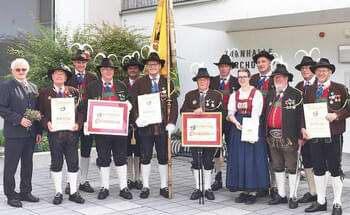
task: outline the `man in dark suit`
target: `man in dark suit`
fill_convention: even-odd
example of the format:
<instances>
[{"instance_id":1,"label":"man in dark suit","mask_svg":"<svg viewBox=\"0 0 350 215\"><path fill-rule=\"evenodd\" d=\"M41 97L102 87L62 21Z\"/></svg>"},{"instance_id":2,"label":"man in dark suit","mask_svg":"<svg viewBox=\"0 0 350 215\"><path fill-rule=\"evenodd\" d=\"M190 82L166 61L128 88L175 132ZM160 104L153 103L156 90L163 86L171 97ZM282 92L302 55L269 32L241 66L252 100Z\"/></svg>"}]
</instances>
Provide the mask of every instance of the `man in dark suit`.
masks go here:
<instances>
[{"instance_id":1,"label":"man in dark suit","mask_svg":"<svg viewBox=\"0 0 350 215\"><path fill-rule=\"evenodd\" d=\"M135 84L132 94L132 102L133 106L132 113L135 122L138 128L139 135L141 140L141 172L143 184L143 188L140 194L140 198L148 198L150 193L149 184L149 178L151 170L151 161L153 153L153 145L156 148L161 185L160 188L160 195L166 198L169 198L168 185L168 159L167 132L170 136L175 130L175 126L178 114L178 105L175 93L173 81L171 84L170 89L171 95L168 99L167 88L167 80L164 76L160 75L160 70L164 65L165 61L159 58L159 55L155 52L151 52L149 56L143 62L146 66L146 70L148 74L138 79ZM161 112L162 122L160 123L147 125L139 116L138 103L138 96L151 93L160 93ZM171 101L171 106L170 115L168 121L167 104L169 98Z\"/></svg>"},{"instance_id":2,"label":"man in dark suit","mask_svg":"<svg viewBox=\"0 0 350 215\"><path fill-rule=\"evenodd\" d=\"M74 57L72 58L75 69L73 73L71 79L67 80L66 85L79 89L80 94L80 106L83 106L84 101L86 92L86 88L92 81L97 80L96 75L90 72L86 71L87 62L91 56L86 52L84 50L78 49ZM90 156L93 140L93 136L85 136L82 129L79 133L81 146L80 149L80 169L81 177L79 186L79 190L81 190L93 194L94 190L87 179L90 161ZM70 187L68 182L65 192L66 194L70 193L69 189Z\"/></svg>"},{"instance_id":3,"label":"man in dark suit","mask_svg":"<svg viewBox=\"0 0 350 215\"><path fill-rule=\"evenodd\" d=\"M305 97L305 103L327 103L328 113L326 117L330 124L331 138L310 138L303 122L302 128L302 132L304 139L311 140L311 156L314 173L314 178L316 186L317 197L317 201L313 202L311 206L305 209L305 212L327 211L326 188L326 171L328 170L331 174L334 196L332 214L337 215L342 214L341 196L342 192L343 182L341 166L341 160L343 140L343 133L345 132L346 118L350 117L350 112L348 108L348 101L349 95L345 86L341 84L331 81L331 76L335 71L335 66L329 62L329 60L325 58L321 58L317 63L310 68L317 78L317 85L309 87L306 91Z\"/></svg>"},{"instance_id":4,"label":"man in dark suit","mask_svg":"<svg viewBox=\"0 0 350 215\"><path fill-rule=\"evenodd\" d=\"M303 104L302 92L295 88L289 86L287 82L292 81L293 75L287 71L285 65L281 64L277 64L275 69L272 74L272 78L274 83L275 88L269 91L266 98L266 134L269 145L272 164L275 172L276 182L278 190L278 194L276 194L274 199L270 200L267 204L271 205L280 204L289 202L289 208L294 209L298 207L298 203L296 199L296 191L299 181L296 173L298 145L302 143L301 134L301 128L300 121L302 116ZM289 174L288 176L289 182L289 201L286 195L285 189L286 169Z\"/></svg>"},{"instance_id":5,"label":"man in dark suit","mask_svg":"<svg viewBox=\"0 0 350 215\"><path fill-rule=\"evenodd\" d=\"M4 120L5 153L4 172L4 192L8 199L7 204L13 207L22 207L21 201L38 202L39 199L31 194L32 188L33 153L35 144L40 142L41 140L42 129L38 121L31 122L23 116L27 109L37 109L37 97L38 91L36 85L26 80L29 69L29 64L24 58L17 58L11 63L11 67L14 78L8 79L0 84L0 115ZM15 175L17 168L20 159L21 159L20 186L20 194L16 193L15 188Z\"/></svg>"},{"instance_id":6,"label":"man in dark suit","mask_svg":"<svg viewBox=\"0 0 350 215\"><path fill-rule=\"evenodd\" d=\"M49 79L53 80L53 84L46 88L40 89L39 98L39 107L42 114L41 124L48 133L48 139L50 147L51 163L50 167L51 175L55 188L56 193L52 202L56 205L61 204L63 200L62 189L62 170L64 159L64 157L67 165L68 175L70 186L69 200L81 204L85 202L85 201L77 190L77 176L79 168L78 151L78 145L79 141L78 136L78 132L81 128L84 120L84 115L82 114L81 107L75 108L75 122L71 129L55 131L52 125L52 116L51 103L52 99L74 98L75 103L78 103L79 93L74 87L66 86L63 84L72 76L69 68L63 64L62 64L52 69L48 70L47 74Z\"/></svg>"},{"instance_id":7,"label":"man in dark suit","mask_svg":"<svg viewBox=\"0 0 350 215\"><path fill-rule=\"evenodd\" d=\"M308 182L309 192L305 193L303 197L298 200L299 203L315 202L317 199L315 184L314 178L313 167L311 157L311 145L310 141L306 141L301 150L302 158L302 162L304 167L304 171ZM304 80L299 82L295 87L303 92L303 96L305 96L305 93L308 87L315 85L317 86L317 79L310 69L310 67L316 63L310 56L304 56L299 64L295 66L295 69L299 70Z\"/></svg>"},{"instance_id":8,"label":"man in dark suit","mask_svg":"<svg viewBox=\"0 0 350 215\"><path fill-rule=\"evenodd\" d=\"M136 129L136 125L132 115L129 115L129 121L128 144L128 148L127 152L128 158L127 163L128 173L128 188L131 189L135 188L140 190L143 186L142 182L140 179L140 158L141 154L140 149L140 141L138 133ZM135 57L131 57L127 63L122 64L123 69L128 72L128 78L123 81L128 88L130 97L135 84L135 82L139 77L140 71L143 71L144 65L138 61Z\"/></svg>"},{"instance_id":9,"label":"man in dark suit","mask_svg":"<svg viewBox=\"0 0 350 215\"><path fill-rule=\"evenodd\" d=\"M180 112L193 112L197 114L201 114L207 112L223 112L223 107L222 96L219 92L215 90L209 89L210 79L209 73L206 68L199 68L197 75L192 80L197 82L198 89L193 90L187 93L182 107L181 108ZM199 150L203 151L202 160L203 158L204 174L204 196L209 200L214 200L215 196L213 192L210 188L211 182L211 173L214 166L213 161L215 150L215 148L205 148L195 147L191 149L193 159L192 164L193 173L195 180L196 188L191 195L190 200L195 200L199 199L203 194L199 188L200 187L199 183L200 179L199 178L200 164L198 161L198 154Z\"/></svg>"},{"instance_id":10,"label":"man in dark suit","mask_svg":"<svg viewBox=\"0 0 350 215\"><path fill-rule=\"evenodd\" d=\"M230 74L231 70L235 67L235 64L233 63L228 55L224 54L221 57L218 63L213 63L218 67L220 74L217 76L211 78L209 88L213 90L218 90L223 96L223 100L222 131L227 147L229 142L230 130L232 123L226 120L227 112L227 107L230 94L234 91L240 88L239 82L238 84L238 79ZM223 162L222 153L222 149L218 149L215 155L214 164L216 174L214 183L211 185L212 191L216 191L222 188L222 168Z\"/></svg>"},{"instance_id":11,"label":"man in dark suit","mask_svg":"<svg viewBox=\"0 0 350 215\"><path fill-rule=\"evenodd\" d=\"M112 161L111 154L112 154L114 163L116 167L117 173L120 183L120 196L126 199L132 199L132 195L127 186L127 137L120 135L108 135L96 134L94 136L96 143L97 157L97 166L99 167L101 180L101 187L99 192L97 198L101 200L107 198L109 195L109 185L110 165ZM122 82L113 78L116 67L113 62L113 61L107 58L103 58L101 64L97 68L101 78L92 82L86 89L86 95L84 107L85 111L87 110L88 100L90 99L110 101L126 101L127 97L127 86Z\"/></svg>"}]
</instances>

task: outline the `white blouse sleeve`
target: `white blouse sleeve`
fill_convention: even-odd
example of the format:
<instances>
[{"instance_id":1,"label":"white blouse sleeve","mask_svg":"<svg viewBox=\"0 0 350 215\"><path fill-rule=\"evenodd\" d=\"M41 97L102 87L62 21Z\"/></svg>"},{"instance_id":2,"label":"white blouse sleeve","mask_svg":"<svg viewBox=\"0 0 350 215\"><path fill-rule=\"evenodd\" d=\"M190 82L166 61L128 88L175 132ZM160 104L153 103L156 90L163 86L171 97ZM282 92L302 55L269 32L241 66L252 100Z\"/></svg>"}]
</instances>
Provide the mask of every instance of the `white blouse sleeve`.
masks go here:
<instances>
[{"instance_id":1,"label":"white blouse sleeve","mask_svg":"<svg viewBox=\"0 0 350 215\"><path fill-rule=\"evenodd\" d=\"M254 95L254 97L252 103L252 112L251 117L254 117L259 118L262 112L263 108L263 97L260 91L258 90L257 90Z\"/></svg>"},{"instance_id":2,"label":"white blouse sleeve","mask_svg":"<svg viewBox=\"0 0 350 215\"><path fill-rule=\"evenodd\" d=\"M230 96L228 104L228 114L227 118L229 115L233 115L234 116L236 112L236 105L235 96L235 92L233 92Z\"/></svg>"}]
</instances>

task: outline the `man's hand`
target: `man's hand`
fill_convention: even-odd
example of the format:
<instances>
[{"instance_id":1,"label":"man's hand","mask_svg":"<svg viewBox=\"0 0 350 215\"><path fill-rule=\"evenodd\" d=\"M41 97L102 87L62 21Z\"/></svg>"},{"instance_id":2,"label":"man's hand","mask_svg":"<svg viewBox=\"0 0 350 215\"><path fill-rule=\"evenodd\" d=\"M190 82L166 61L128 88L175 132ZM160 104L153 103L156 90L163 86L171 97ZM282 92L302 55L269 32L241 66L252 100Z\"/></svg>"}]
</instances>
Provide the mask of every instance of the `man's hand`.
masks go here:
<instances>
[{"instance_id":1,"label":"man's hand","mask_svg":"<svg viewBox=\"0 0 350 215\"><path fill-rule=\"evenodd\" d=\"M32 124L33 123L29 120L23 117L20 123L23 127L27 128L31 126Z\"/></svg>"},{"instance_id":2,"label":"man's hand","mask_svg":"<svg viewBox=\"0 0 350 215\"><path fill-rule=\"evenodd\" d=\"M146 127L148 124L140 120L142 119L138 118L137 118L135 122L138 128L139 127Z\"/></svg>"},{"instance_id":3,"label":"man's hand","mask_svg":"<svg viewBox=\"0 0 350 215\"><path fill-rule=\"evenodd\" d=\"M329 120L327 121L332 122L338 118L337 114L335 113L328 113L326 116L326 120Z\"/></svg>"},{"instance_id":4,"label":"man's hand","mask_svg":"<svg viewBox=\"0 0 350 215\"><path fill-rule=\"evenodd\" d=\"M39 144L40 143L42 139L42 135L41 134L37 134L36 137L36 144Z\"/></svg>"},{"instance_id":5,"label":"man's hand","mask_svg":"<svg viewBox=\"0 0 350 215\"><path fill-rule=\"evenodd\" d=\"M52 125L50 121L47 123L48 130L51 132L54 132L52 128Z\"/></svg>"},{"instance_id":6,"label":"man's hand","mask_svg":"<svg viewBox=\"0 0 350 215\"><path fill-rule=\"evenodd\" d=\"M302 139L298 139L298 142L299 148L302 148L303 144L304 146L305 141Z\"/></svg>"},{"instance_id":7,"label":"man's hand","mask_svg":"<svg viewBox=\"0 0 350 215\"><path fill-rule=\"evenodd\" d=\"M202 108L198 108L193 111L193 112L198 115L199 115L204 112Z\"/></svg>"},{"instance_id":8,"label":"man's hand","mask_svg":"<svg viewBox=\"0 0 350 215\"><path fill-rule=\"evenodd\" d=\"M166 130L168 131L168 135L170 138L172 134L175 133L175 125L171 123L170 123L166 126Z\"/></svg>"},{"instance_id":9,"label":"man's hand","mask_svg":"<svg viewBox=\"0 0 350 215\"><path fill-rule=\"evenodd\" d=\"M239 122L235 122L237 123L234 123L236 127L238 130L242 130L242 127L240 123Z\"/></svg>"},{"instance_id":10,"label":"man's hand","mask_svg":"<svg viewBox=\"0 0 350 215\"><path fill-rule=\"evenodd\" d=\"M77 131L79 129L79 125L76 123L75 123L72 129L72 131Z\"/></svg>"},{"instance_id":11,"label":"man's hand","mask_svg":"<svg viewBox=\"0 0 350 215\"><path fill-rule=\"evenodd\" d=\"M303 139L308 140L312 139L309 135L306 129L304 128L302 128L301 131L303 138Z\"/></svg>"}]
</instances>

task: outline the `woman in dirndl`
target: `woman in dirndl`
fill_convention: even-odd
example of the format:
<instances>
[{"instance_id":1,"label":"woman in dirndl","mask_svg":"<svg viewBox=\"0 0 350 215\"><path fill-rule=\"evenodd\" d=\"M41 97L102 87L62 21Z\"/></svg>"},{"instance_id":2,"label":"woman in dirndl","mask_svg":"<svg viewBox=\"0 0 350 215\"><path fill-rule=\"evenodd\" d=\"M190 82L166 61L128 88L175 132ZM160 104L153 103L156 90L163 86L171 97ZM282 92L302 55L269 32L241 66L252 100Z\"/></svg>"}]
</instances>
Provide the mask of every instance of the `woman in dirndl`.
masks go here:
<instances>
[{"instance_id":1,"label":"woman in dirndl","mask_svg":"<svg viewBox=\"0 0 350 215\"><path fill-rule=\"evenodd\" d=\"M256 193L260 190L267 189L270 183L269 174L267 154L267 148L266 141L263 137L263 129L262 120L259 121L263 108L263 97L259 90L250 85L249 82L251 75L249 69L243 68L238 70L238 80L241 88L230 95L228 106L228 114L227 118L236 126L231 126L230 141L230 146L228 154L226 186L232 191L241 191L241 192L234 202L241 203L252 204L256 202ZM259 122L258 141L241 141L242 121L244 117L251 117L257 119Z\"/></svg>"}]
</instances>

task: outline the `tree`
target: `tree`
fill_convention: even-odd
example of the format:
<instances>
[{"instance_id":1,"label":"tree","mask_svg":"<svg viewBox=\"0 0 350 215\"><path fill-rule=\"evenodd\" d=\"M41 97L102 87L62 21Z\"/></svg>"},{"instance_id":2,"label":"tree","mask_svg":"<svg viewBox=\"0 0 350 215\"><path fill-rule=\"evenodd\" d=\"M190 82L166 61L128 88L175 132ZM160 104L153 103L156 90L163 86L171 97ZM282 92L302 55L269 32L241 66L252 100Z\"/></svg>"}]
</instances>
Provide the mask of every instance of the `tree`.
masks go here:
<instances>
[{"instance_id":1,"label":"tree","mask_svg":"<svg viewBox=\"0 0 350 215\"><path fill-rule=\"evenodd\" d=\"M93 61L97 53L102 52L106 54L114 54L118 56L119 60L113 62L120 67L115 74L116 78L122 79L127 77L127 73L120 66L122 57L135 51L139 51L144 44L148 43L149 38L139 33L140 29L128 28L113 26L103 23L100 27L96 25L88 25L83 29L79 29L75 30L71 38L66 30L58 29L55 32L39 24L36 24L39 34L35 35L29 32L23 32L23 36L15 41L8 51L13 58L22 57L28 60L30 64L30 71L27 78L31 81L38 85L39 88L48 86L51 83L46 74L48 70L57 66L58 64L63 63L73 68L72 60L71 59L76 49L70 50L70 45L77 42L82 44L87 43L93 47L94 51L91 55L91 59L88 63L87 70L96 72ZM99 64L100 60L96 60L96 64Z\"/></svg>"}]
</instances>

